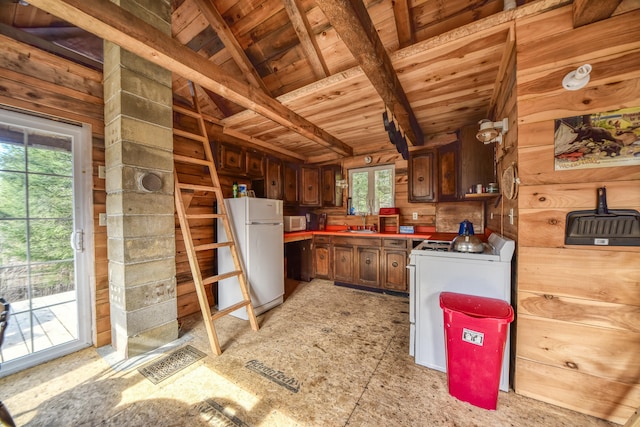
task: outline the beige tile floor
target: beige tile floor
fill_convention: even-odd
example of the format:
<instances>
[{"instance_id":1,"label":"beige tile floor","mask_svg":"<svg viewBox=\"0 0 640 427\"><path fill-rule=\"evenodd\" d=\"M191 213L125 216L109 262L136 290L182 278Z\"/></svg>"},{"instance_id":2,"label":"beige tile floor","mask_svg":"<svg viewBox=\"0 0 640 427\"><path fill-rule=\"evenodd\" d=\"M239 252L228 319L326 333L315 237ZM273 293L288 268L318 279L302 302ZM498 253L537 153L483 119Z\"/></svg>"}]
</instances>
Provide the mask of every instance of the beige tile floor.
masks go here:
<instances>
[{"instance_id":1,"label":"beige tile floor","mask_svg":"<svg viewBox=\"0 0 640 427\"><path fill-rule=\"evenodd\" d=\"M445 374L415 364L408 354L408 299L332 286L331 282L315 280L300 285L283 305L259 317L261 328L256 332L251 330L247 322L228 316L216 322L224 352L221 356L212 356L200 316L192 316L181 325L181 339L162 350L169 351L188 344L209 355L156 385L140 374L138 368L161 355L160 351L137 360L113 361L109 348L87 349L0 380L0 396L20 426L416 426L608 426L614 424L511 393L500 392L497 411L488 411L457 400L448 394ZM282 383L276 383L248 367L271 369Z\"/></svg>"}]
</instances>

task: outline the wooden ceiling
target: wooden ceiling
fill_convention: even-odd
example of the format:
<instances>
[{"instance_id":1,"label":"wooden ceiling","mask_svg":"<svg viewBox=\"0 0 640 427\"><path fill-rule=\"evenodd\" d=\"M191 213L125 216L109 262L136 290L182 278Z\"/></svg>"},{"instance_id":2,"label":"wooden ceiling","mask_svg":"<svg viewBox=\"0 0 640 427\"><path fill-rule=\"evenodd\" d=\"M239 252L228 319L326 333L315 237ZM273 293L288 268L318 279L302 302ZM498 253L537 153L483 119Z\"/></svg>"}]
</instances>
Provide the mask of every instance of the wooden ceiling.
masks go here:
<instances>
[{"instance_id":1,"label":"wooden ceiling","mask_svg":"<svg viewBox=\"0 0 640 427\"><path fill-rule=\"evenodd\" d=\"M383 112L388 111L413 145L429 145L453 139L457 128L492 117L493 105L508 55L514 47L513 18L570 3L566 0L516 0L517 8L503 12L503 0L219 0L173 0L169 3L151 2L155 7L172 7L171 36L152 30L132 15L108 1L58 0L34 0L25 5L13 0L0 0L0 32L95 68L102 62L102 39L108 39L174 72L174 100L189 104L191 82L218 138L256 145L310 163L334 160L345 156L369 154L392 147L383 124ZM621 1L603 2L617 9ZM590 4L596 0L579 1Z\"/></svg>"}]
</instances>

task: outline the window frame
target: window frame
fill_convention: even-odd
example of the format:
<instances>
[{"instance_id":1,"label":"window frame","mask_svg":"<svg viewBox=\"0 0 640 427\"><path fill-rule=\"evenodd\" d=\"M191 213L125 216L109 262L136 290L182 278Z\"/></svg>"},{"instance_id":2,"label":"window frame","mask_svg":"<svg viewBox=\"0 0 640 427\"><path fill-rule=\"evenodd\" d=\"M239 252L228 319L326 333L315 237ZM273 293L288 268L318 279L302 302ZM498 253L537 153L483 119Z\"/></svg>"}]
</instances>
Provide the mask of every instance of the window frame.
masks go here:
<instances>
[{"instance_id":1,"label":"window frame","mask_svg":"<svg viewBox=\"0 0 640 427\"><path fill-rule=\"evenodd\" d=\"M374 197L375 193L375 172L383 170L389 170L391 173L391 190L392 206L388 207L395 207L395 164L382 164L384 165L368 166L348 169L349 189L348 197L353 200L353 175L355 173L368 172L368 178L367 206L373 205L374 207L371 211L366 213L370 215L378 215L380 207L379 205L376 210ZM360 214L362 212L356 212L356 214ZM351 206L355 206L354 202Z\"/></svg>"}]
</instances>

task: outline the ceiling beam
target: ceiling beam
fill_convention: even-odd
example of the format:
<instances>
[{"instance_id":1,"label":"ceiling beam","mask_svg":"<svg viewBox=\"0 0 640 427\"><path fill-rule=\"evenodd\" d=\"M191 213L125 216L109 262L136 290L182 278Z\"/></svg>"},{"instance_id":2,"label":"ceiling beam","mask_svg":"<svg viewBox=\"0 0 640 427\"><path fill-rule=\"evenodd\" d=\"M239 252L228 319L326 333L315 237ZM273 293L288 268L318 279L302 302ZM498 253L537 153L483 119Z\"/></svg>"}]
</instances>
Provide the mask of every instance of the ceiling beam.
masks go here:
<instances>
[{"instance_id":1,"label":"ceiling beam","mask_svg":"<svg viewBox=\"0 0 640 427\"><path fill-rule=\"evenodd\" d=\"M399 46L401 49L415 43L415 33L413 29L413 23L408 2L410 0L395 0L391 3L393 4L394 18L396 26L396 30L398 37Z\"/></svg>"},{"instance_id":2,"label":"ceiling beam","mask_svg":"<svg viewBox=\"0 0 640 427\"><path fill-rule=\"evenodd\" d=\"M30 0L30 4L113 43L145 59L180 75L243 107L251 110L343 156L352 156L352 148L283 105L260 90L238 80L223 69L122 8L107 0L87 2L83 0Z\"/></svg>"},{"instance_id":3,"label":"ceiling beam","mask_svg":"<svg viewBox=\"0 0 640 427\"><path fill-rule=\"evenodd\" d=\"M424 141L423 133L413 112L386 50L383 45L371 20L366 8L361 0L317 0L316 2L356 59L368 78L387 106L413 145L423 145Z\"/></svg>"},{"instance_id":4,"label":"ceiling beam","mask_svg":"<svg viewBox=\"0 0 640 427\"><path fill-rule=\"evenodd\" d=\"M284 7L289 17L300 42L303 51L317 79L322 79L330 75L328 68L322 56L314 34L302 7L300 0L283 0Z\"/></svg>"},{"instance_id":5,"label":"ceiling beam","mask_svg":"<svg viewBox=\"0 0 640 427\"><path fill-rule=\"evenodd\" d=\"M270 92L238 41L211 0L194 0L206 20L211 26L227 49L231 57L238 66L244 75L253 86L262 90L270 96Z\"/></svg>"},{"instance_id":6,"label":"ceiling beam","mask_svg":"<svg viewBox=\"0 0 640 427\"><path fill-rule=\"evenodd\" d=\"M573 26L575 28L605 19L609 18L620 4L622 0L610 0L606 1L598 0L574 0L573 5Z\"/></svg>"}]
</instances>

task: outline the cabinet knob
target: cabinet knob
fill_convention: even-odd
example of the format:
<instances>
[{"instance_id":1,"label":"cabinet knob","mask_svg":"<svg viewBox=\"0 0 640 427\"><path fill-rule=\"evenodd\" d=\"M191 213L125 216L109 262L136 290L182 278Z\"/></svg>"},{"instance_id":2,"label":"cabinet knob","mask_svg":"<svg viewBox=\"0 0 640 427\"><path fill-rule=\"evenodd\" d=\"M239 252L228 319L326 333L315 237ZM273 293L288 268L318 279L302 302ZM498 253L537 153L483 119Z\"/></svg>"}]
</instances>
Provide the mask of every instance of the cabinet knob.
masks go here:
<instances>
[{"instance_id":1,"label":"cabinet knob","mask_svg":"<svg viewBox=\"0 0 640 427\"><path fill-rule=\"evenodd\" d=\"M419 176L421 177L418 177L418 181L420 182L424 181L424 177L423 176Z\"/></svg>"},{"instance_id":2,"label":"cabinet knob","mask_svg":"<svg viewBox=\"0 0 640 427\"><path fill-rule=\"evenodd\" d=\"M322 261L323 259L324 261L325 257L324 255L320 255L319 257Z\"/></svg>"},{"instance_id":3,"label":"cabinet knob","mask_svg":"<svg viewBox=\"0 0 640 427\"><path fill-rule=\"evenodd\" d=\"M371 261L368 257L365 261L365 262L367 265L371 263Z\"/></svg>"},{"instance_id":4,"label":"cabinet knob","mask_svg":"<svg viewBox=\"0 0 640 427\"><path fill-rule=\"evenodd\" d=\"M346 258L343 256L341 259L342 262L346 262Z\"/></svg>"},{"instance_id":5,"label":"cabinet knob","mask_svg":"<svg viewBox=\"0 0 640 427\"><path fill-rule=\"evenodd\" d=\"M397 268L399 264L398 263L398 262L394 261L392 264L392 265L395 269L396 266Z\"/></svg>"},{"instance_id":6,"label":"cabinet knob","mask_svg":"<svg viewBox=\"0 0 640 427\"><path fill-rule=\"evenodd\" d=\"M308 187L309 192L310 191L314 188L310 185Z\"/></svg>"}]
</instances>

